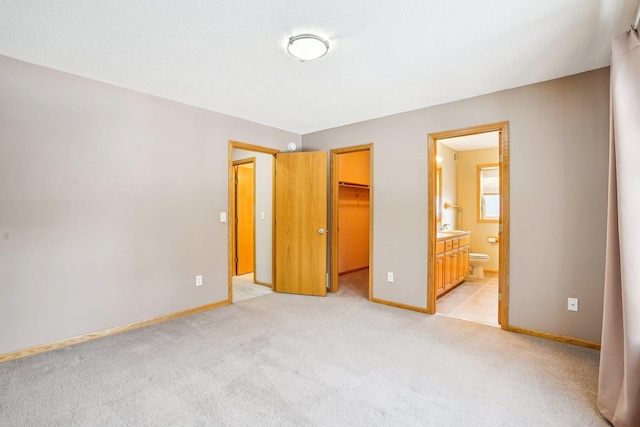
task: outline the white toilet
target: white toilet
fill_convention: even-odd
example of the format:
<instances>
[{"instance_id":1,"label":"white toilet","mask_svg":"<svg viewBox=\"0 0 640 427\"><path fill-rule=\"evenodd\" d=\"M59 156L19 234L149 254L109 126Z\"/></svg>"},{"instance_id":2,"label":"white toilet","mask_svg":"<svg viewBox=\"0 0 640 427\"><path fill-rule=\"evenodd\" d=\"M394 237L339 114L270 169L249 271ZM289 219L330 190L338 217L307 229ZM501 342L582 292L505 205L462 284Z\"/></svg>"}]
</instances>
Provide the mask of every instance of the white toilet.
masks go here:
<instances>
[{"instance_id":1,"label":"white toilet","mask_svg":"<svg viewBox=\"0 0 640 427\"><path fill-rule=\"evenodd\" d=\"M477 253L469 253L469 262L472 269L470 278L480 279L484 279L484 271L483 266L489 261L489 257L487 254Z\"/></svg>"}]
</instances>

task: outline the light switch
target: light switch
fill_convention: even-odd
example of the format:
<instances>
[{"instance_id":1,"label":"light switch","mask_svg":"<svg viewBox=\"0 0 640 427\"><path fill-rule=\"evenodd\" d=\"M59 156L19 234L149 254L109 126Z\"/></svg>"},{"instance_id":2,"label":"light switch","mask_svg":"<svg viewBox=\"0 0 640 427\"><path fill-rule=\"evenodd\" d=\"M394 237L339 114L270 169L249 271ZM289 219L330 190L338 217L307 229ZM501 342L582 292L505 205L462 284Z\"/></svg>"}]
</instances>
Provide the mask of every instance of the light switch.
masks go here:
<instances>
[{"instance_id":1,"label":"light switch","mask_svg":"<svg viewBox=\"0 0 640 427\"><path fill-rule=\"evenodd\" d=\"M220 215L220 222L224 223L225 222L227 221L227 217L226 212L221 212Z\"/></svg>"}]
</instances>

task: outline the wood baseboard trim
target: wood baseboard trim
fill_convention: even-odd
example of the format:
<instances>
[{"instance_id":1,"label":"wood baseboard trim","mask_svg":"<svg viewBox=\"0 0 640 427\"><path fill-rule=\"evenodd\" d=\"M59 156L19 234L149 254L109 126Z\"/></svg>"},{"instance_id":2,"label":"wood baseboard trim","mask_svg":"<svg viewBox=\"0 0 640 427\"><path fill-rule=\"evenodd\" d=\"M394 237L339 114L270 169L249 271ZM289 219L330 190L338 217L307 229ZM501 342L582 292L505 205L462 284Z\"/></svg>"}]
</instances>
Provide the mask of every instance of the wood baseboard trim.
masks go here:
<instances>
[{"instance_id":1,"label":"wood baseboard trim","mask_svg":"<svg viewBox=\"0 0 640 427\"><path fill-rule=\"evenodd\" d=\"M254 279L254 283L260 285L265 286L269 288L274 288L271 286L273 285L268 283L255 280Z\"/></svg>"},{"instance_id":2,"label":"wood baseboard trim","mask_svg":"<svg viewBox=\"0 0 640 427\"><path fill-rule=\"evenodd\" d=\"M99 331L58 341L8 353L0 354L0 363L6 362L42 353L60 348L127 331L164 322L170 320L225 306L231 303L227 300L218 302L154 318L140 321Z\"/></svg>"},{"instance_id":3,"label":"wood baseboard trim","mask_svg":"<svg viewBox=\"0 0 640 427\"><path fill-rule=\"evenodd\" d=\"M499 270L490 270L484 269L484 272L490 274L498 275L499 274Z\"/></svg>"},{"instance_id":4,"label":"wood baseboard trim","mask_svg":"<svg viewBox=\"0 0 640 427\"><path fill-rule=\"evenodd\" d=\"M534 336L555 341L566 343L597 350L601 350L601 344L599 343L589 341L575 338L558 335L550 333L532 330L515 326L508 325L506 330L513 332Z\"/></svg>"},{"instance_id":5,"label":"wood baseboard trim","mask_svg":"<svg viewBox=\"0 0 640 427\"><path fill-rule=\"evenodd\" d=\"M414 311L422 313L427 313L427 309L425 308L408 305L380 299L375 298L371 298L370 301L376 303L390 306L403 309Z\"/></svg>"}]
</instances>

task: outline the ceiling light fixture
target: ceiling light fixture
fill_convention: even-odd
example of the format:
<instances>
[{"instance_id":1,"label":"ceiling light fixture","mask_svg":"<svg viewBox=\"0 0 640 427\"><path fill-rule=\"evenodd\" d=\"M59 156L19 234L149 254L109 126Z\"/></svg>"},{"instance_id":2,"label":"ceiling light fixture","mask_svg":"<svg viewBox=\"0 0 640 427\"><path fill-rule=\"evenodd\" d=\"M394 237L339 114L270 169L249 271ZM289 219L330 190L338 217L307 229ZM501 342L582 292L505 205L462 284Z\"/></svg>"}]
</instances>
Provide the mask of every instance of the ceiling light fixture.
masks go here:
<instances>
[{"instance_id":1,"label":"ceiling light fixture","mask_svg":"<svg viewBox=\"0 0 640 427\"><path fill-rule=\"evenodd\" d=\"M329 49L329 42L316 35L310 34L303 34L295 36L291 36L288 42L287 49L290 54L303 62L319 58L325 55Z\"/></svg>"}]
</instances>

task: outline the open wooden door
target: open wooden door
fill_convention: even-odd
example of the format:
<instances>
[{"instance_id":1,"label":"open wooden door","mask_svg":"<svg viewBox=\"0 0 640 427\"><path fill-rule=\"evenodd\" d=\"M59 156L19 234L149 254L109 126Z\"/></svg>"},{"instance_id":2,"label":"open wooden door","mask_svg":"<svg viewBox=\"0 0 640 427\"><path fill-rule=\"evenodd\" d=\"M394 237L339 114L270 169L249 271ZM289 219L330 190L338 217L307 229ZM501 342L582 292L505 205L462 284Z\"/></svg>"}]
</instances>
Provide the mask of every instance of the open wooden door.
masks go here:
<instances>
[{"instance_id":1,"label":"open wooden door","mask_svg":"<svg viewBox=\"0 0 640 427\"><path fill-rule=\"evenodd\" d=\"M274 290L279 292L308 295L326 296L327 276L327 152L304 152L302 153L277 153L276 158L275 214L275 271Z\"/></svg>"},{"instance_id":2,"label":"open wooden door","mask_svg":"<svg viewBox=\"0 0 640 427\"><path fill-rule=\"evenodd\" d=\"M236 219L235 217L236 237L236 268L235 275L242 275L247 273L254 272L255 227L254 222L255 194L254 161L251 162L238 164L234 166L236 195L235 199L236 205Z\"/></svg>"}]
</instances>

